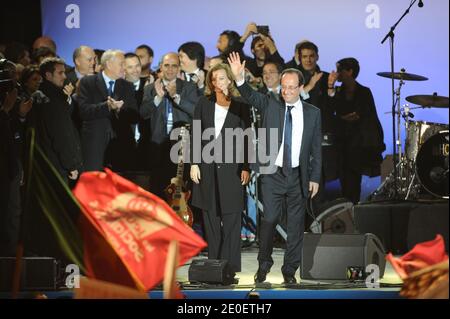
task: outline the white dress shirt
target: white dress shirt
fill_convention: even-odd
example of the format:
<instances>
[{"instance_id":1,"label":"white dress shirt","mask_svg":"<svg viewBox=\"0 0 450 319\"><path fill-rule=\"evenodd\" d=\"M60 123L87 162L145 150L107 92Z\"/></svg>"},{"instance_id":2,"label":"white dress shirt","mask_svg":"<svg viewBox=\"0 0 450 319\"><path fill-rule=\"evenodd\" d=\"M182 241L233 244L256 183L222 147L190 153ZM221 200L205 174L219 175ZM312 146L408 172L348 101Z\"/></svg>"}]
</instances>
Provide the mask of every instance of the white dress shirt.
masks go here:
<instances>
[{"instance_id":1,"label":"white dress shirt","mask_svg":"<svg viewBox=\"0 0 450 319\"><path fill-rule=\"evenodd\" d=\"M215 104L215 116L214 114L215 120L215 138L217 138L219 136L225 121L226 117L228 113L228 108L223 107L216 103Z\"/></svg>"},{"instance_id":2,"label":"white dress shirt","mask_svg":"<svg viewBox=\"0 0 450 319\"><path fill-rule=\"evenodd\" d=\"M296 103L292 104L285 104L288 105L292 105L294 106L291 111L292 119L292 140L291 157L292 168L295 168L299 166L299 162L302 139L304 125L303 118L303 106L300 98ZM282 167L283 160L284 142L284 130L286 126L284 124L283 133L283 137L277 157L275 163L276 166ZM286 108L284 118L285 120L287 111L287 106Z\"/></svg>"}]
</instances>

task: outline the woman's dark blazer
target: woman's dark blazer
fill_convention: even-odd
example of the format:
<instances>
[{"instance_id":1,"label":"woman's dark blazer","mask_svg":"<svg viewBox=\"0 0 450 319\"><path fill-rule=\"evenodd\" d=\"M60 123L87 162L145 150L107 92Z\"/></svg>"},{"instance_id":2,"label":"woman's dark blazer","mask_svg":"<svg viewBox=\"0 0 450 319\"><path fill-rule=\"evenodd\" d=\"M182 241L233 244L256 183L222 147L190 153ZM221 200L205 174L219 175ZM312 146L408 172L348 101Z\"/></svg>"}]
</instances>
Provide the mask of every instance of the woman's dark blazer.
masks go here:
<instances>
[{"instance_id":1,"label":"woman's dark blazer","mask_svg":"<svg viewBox=\"0 0 450 319\"><path fill-rule=\"evenodd\" d=\"M237 135L243 137L244 143L237 143L235 138L232 142L233 155L231 163L225 163L225 129L228 128L234 129L239 128L245 130L250 127L250 106L242 102L237 98L232 99L225 121L220 134L216 140L214 135L207 136L205 140L201 139L201 147L195 148L194 143L199 143L199 137L194 134L195 125L200 119L202 135L206 129L215 127L215 96L209 97L202 97L196 106L193 118L194 122L191 133L191 163L199 165L201 177L199 185L193 184L193 192L192 205L206 211L210 211L216 208L212 205L220 204L220 210L222 214L240 213L244 210L244 194L245 188L241 183L241 174L242 170L249 171L249 153L248 148L251 142L251 136L245 136L242 133ZM219 143L222 139L222 157L221 161L216 158L212 163L206 163L204 158L201 157L201 153L209 143ZM219 157L218 152L210 151L208 153ZM235 160L238 153L242 160Z\"/></svg>"}]
</instances>

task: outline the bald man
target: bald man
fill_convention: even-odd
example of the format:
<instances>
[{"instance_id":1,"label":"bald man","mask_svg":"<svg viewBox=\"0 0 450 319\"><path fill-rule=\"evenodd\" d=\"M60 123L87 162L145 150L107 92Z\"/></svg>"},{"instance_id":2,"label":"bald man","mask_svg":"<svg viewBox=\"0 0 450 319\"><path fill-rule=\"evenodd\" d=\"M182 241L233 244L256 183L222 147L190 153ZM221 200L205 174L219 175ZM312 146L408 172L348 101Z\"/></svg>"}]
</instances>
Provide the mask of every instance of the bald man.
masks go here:
<instances>
[{"instance_id":1,"label":"bald man","mask_svg":"<svg viewBox=\"0 0 450 319\"><path fill-rule=\"evenodd\" d=\"M171 145L169 137L171 130L175 127L191 122L193 115L195 106L199 98L197 87L195 84L181 80L177 76L180 70L180 62L177 53L168 53L163 58L160 66L162 74L162 78L149 85L144 88L144 96L140 111L142 119L151 119L151 134L150 139L152 150L151 149L153 163L152 164L154 175L152 176L153 190L157 195L162 196L163 190L170 182L170 178L176 175L176 167L170 160L170 149Z\"/></svg>"},{"instance_id":2,"label":"bald man","mask_svg":"<svg viewBox=\"0 0 450 319\"><path fill-rule=\"evenodd\" d=\"M95 73L94 71L96 63L96 56L94 51L91 47L83 45L75 49L73 53L73 60L75 67L66 74L69 82L75 87L78 81L82 78L87 75L91 75Z\"/></svg>"}]
</instances>

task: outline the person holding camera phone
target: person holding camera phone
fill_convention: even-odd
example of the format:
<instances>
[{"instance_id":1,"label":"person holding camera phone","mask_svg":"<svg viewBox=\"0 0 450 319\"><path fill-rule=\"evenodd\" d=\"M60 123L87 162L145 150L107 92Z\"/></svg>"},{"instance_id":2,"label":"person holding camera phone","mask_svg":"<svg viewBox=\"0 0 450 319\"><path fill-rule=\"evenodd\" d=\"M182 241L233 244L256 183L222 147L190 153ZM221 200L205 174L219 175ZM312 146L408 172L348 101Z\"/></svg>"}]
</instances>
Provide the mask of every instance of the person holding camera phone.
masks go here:
<instances>
[{"instance_id":1,"label":"person holding camera phone","mask_svg":"<svg viewBox=\"0 0 450 319\"><path fill-rule=\"evenodd\" d=\"M270 34L269 26L259 26L254 23L250 23L247 28L252 35L257 35L252 39L251 46L251 50L254 58L246 61L246 66L248 70L254 77L262 79L263 67L266 63L271 62L281 65L285 64L284 59L280 55L273 39Z\"/></svg>"}]
</instances>

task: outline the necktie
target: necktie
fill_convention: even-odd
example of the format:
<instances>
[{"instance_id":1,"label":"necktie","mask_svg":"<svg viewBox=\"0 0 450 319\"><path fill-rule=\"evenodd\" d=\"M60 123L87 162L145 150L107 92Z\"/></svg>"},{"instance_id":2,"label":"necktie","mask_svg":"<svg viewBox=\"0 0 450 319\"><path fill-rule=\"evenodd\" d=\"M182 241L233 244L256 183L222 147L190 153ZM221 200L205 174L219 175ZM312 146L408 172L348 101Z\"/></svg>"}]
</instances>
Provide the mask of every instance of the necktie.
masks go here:
<instances>
[{"instance_id":1,"label":"necktie","mask_svg":"<svg viewBox=\"0 0 450 319\"><path fill-rule=\"evenodd\" d=\"M291 111L293 107L292 105L288 105L285 117L284 137L283 158L283 165L282 170L284 175L287 176L291 174L292 170L292 158L291 160L292 152L292 116Z\"/></svg>"},{"instance_id":2,"label":"necktie","mask_svg":"<svg viewBox=\"0 0 450 319\"><path fill-rule=\"evenodd\" d=\"M167 130L167 134L170 134L171 131L173 126L173 109L171 101L169 99L165 98L166 108L166 116Z\"/></svg>"},{"instance_id":3,"label":"necktie","mask_svg":"<svg viewBox=\"0 0 450 319\"><path fill-rule=\"evenodd\" d=\"M193 77L197 75L194 73L190 73L188 74L189 78L189 81L193 81Z\"/></svg>"},{"instance_id":4,"label":"necktie","mask_svg":"<svg viewBox=\"0 0 450 319\"><path fill-rule=\"evenodd\" d=\"M114 81L110 80L112 81L109 81L108 94L108 96L113 97L113 89Z\"/></svg>"}]
</instances>

